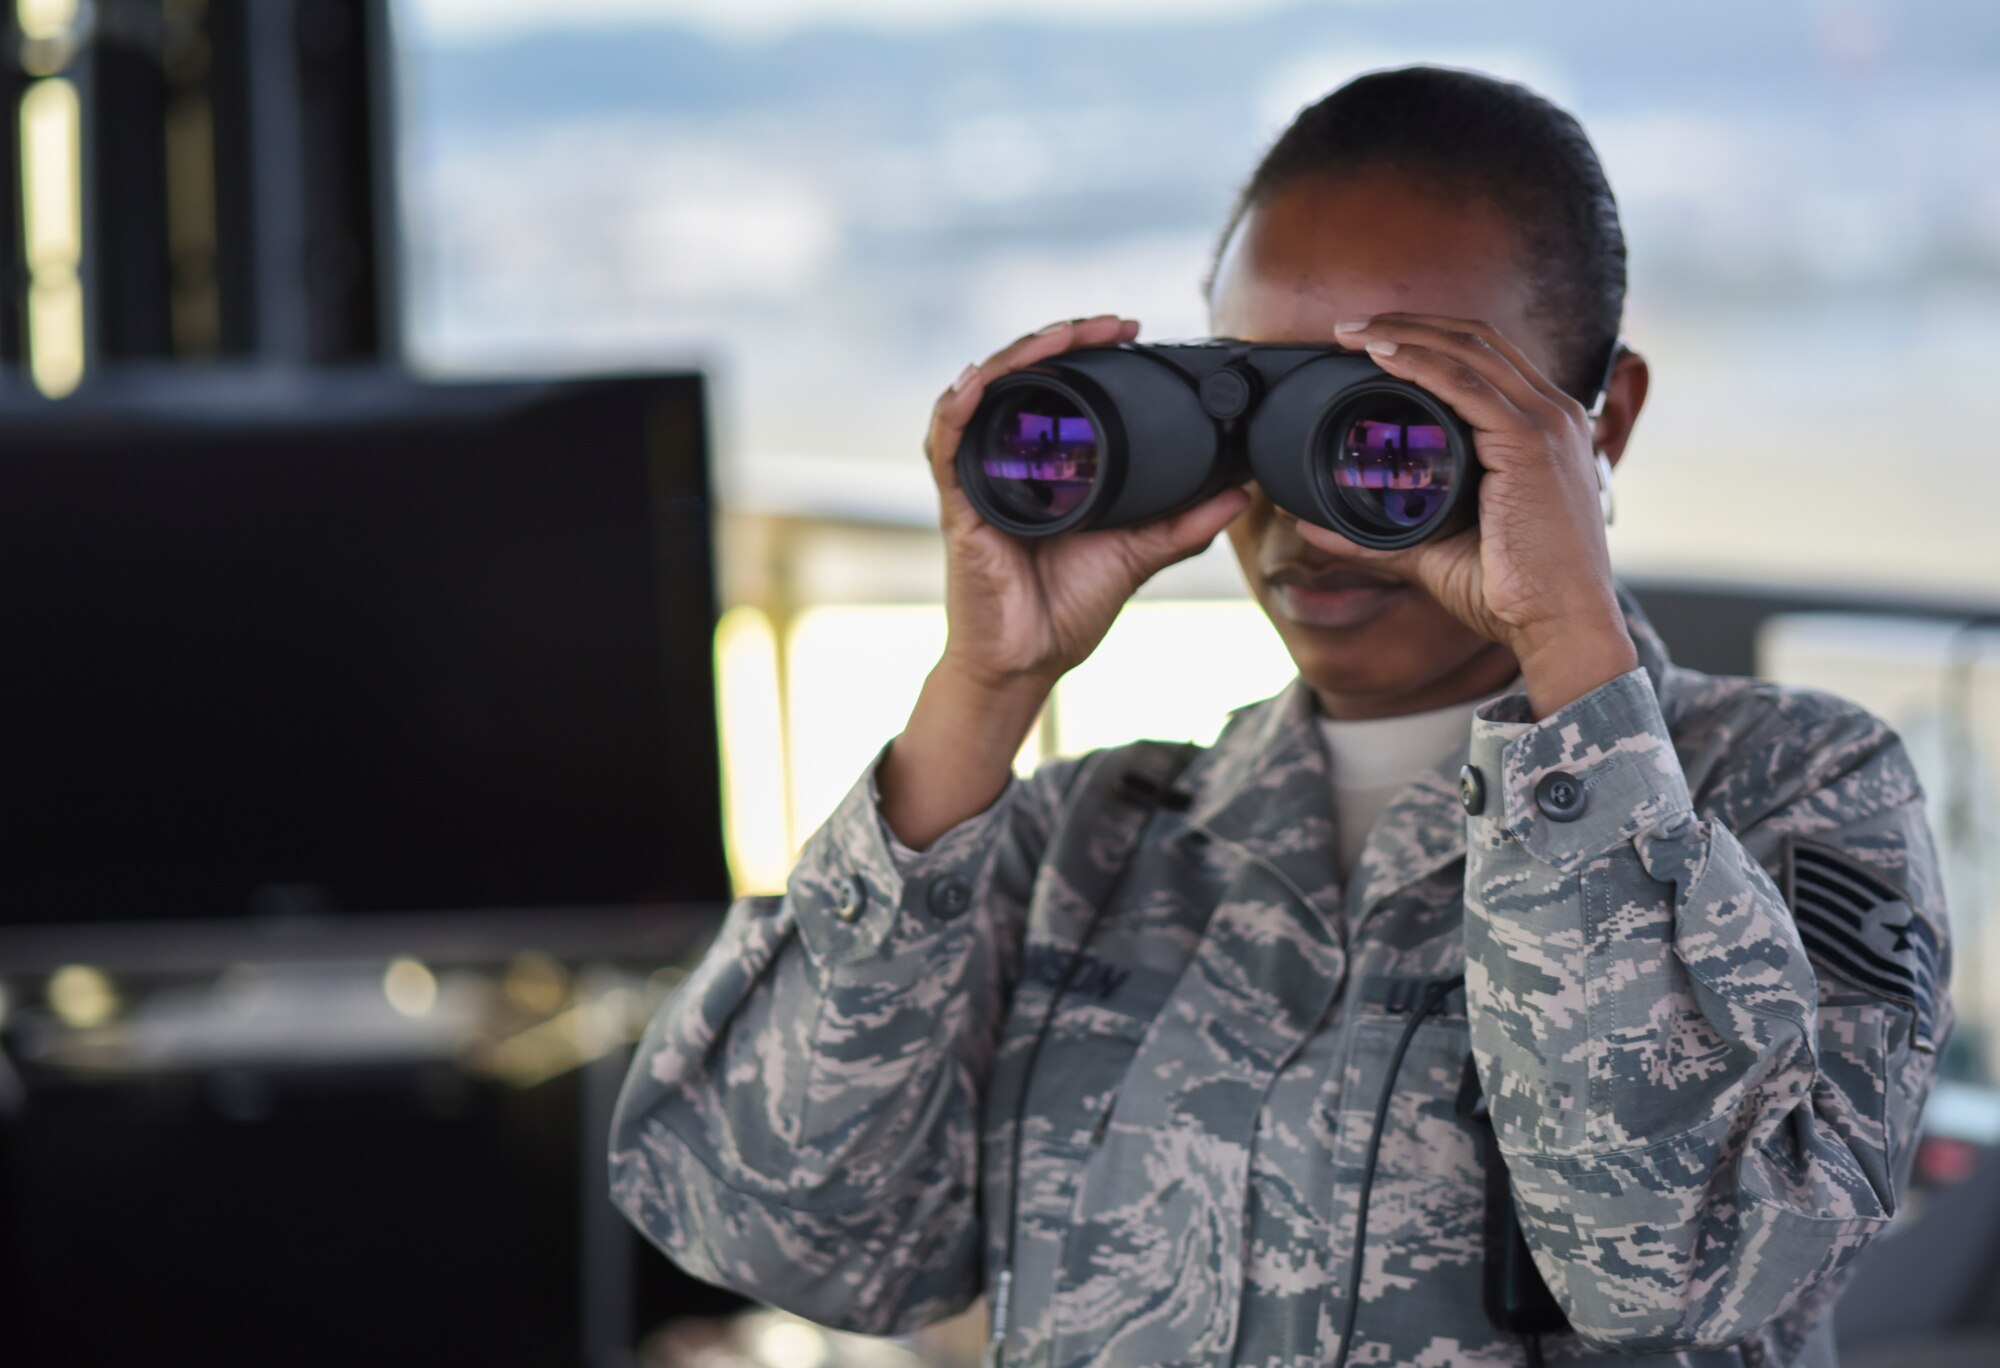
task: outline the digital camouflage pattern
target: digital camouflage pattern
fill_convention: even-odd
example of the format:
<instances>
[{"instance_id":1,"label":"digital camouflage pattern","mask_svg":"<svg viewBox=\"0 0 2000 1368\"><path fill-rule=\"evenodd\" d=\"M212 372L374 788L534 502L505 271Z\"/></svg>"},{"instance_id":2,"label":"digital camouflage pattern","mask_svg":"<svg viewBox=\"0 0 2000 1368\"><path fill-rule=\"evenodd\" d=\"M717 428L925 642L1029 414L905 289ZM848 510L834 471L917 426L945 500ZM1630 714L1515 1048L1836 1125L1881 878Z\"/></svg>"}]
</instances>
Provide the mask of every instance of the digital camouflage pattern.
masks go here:
<instances>
[{"instance_id":1,"label":"digital camouflage pattern","mask_svg":"<svg viewBox=\"0 0 2000 1368\"><path fill-rule=\"evenodd\" d=\"M1522 1365L1529 1348L1482 1311L1485 1193L1479 1134L1458 1103L1471 1052L1536 1261L1576 1330L1543 1339L1548 1363L1832 1364L1831 1301L1853 1256L1895 1211L1948 1016L1945 911L1917 783L1898 740L1879 721L1834 697L1677 669L1627 602L1643 666L1535 725L1519 695L1486 706L1468 738L1487 796L1477 817L1460 805L1457 757L1412 781L1380 818L1349 880L1338 881L1327 764L1304 683L1240 712L1182 774L1180 805L1120 800L1110 777L1150 749L1126 747L1048 764L921 854L900 848L881 824L865 778L806 847L784 896L740 900L705 959L642 1041L613 1127L613 1194L648 1236L693 1274L835 1327L895 1334L947 1316L992 1288L1006 1259L1006 1212L1017 1209L1004 1362L1027 1365L1320 1365L1338 1352L1367 1139L1392 1050L1424 985L1464 973L1466 985L1418 1028L1397 1078L1373 1188L1350 1364ZM1798 876L1818 901L1805 939L1780 888L1807 845Z\"/></svg>"}]
</instances>

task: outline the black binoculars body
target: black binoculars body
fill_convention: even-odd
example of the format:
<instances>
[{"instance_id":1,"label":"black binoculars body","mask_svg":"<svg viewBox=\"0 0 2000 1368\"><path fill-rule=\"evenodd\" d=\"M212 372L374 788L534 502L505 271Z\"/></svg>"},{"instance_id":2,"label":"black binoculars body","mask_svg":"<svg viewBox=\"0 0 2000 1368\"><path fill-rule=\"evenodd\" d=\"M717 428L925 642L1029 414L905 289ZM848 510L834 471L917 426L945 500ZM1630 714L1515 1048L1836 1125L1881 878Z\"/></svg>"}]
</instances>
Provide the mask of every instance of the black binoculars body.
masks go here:
<instances>
[{"instance_id":1,"label":"black binoculars body","mask_svg":"<svg viewBox=\"0 0 2000 1368\"><path fill-rule=\"evenodd\" d=\"M991 383L967 428L956 456L959 481L982 518L1022 538L1137 524L1170 514L1253 477L1279 506L1369 548L1393 550L1468 526L1475 514L1479 468L1468 427L1446 405L1416 385L1390 377L1364 353L1323 345L1266 345L1221 339L1163 344L1128 343L1070 351Z\"/></svg>"}]
</instances>

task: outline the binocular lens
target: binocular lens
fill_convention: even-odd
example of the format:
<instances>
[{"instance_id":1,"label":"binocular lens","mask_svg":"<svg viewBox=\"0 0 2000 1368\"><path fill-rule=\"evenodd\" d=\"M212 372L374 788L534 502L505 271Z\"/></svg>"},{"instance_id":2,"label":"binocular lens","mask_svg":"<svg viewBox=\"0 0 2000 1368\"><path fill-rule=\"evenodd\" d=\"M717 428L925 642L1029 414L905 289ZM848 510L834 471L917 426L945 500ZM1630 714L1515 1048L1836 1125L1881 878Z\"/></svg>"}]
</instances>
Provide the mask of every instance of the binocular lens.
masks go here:
<instances>
[{"instance_id":1,"label":"binocular lens","mask_svg":"<svg viewBox=\"0 0 2000 1368\"><path fill-rule=\"evenodd\" d=\"M1057 522L1084 501L1098 478L1102 439L1095 424L1071 400L1049 388L1025 387L1008 396L993 417L980 463L988 493L1005 513L1028 523Z\"/></svg>"},{"instance_id":2,"label":"binocular lens","mask_svg":"<svg viewBox=\"0 0 2000 1368\"><path fill-rule=\"evenodd\" d=\"M1367 525L1396 533L1418 527L1438 516L1451 501L1455 473L1447 432L1430 413L1415 404L1377 397L1365 411L1352 417L1338 430L1330 457L1329 481L1350 513Z\"/></svg>"}]
</instances>

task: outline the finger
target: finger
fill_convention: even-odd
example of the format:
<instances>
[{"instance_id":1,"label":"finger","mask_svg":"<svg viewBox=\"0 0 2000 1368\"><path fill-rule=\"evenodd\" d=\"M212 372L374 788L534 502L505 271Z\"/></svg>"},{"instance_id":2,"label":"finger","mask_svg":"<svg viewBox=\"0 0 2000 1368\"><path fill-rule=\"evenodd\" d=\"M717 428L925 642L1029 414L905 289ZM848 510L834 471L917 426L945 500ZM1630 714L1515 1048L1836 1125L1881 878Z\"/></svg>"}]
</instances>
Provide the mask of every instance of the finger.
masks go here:
<instances>
[{"instance_id":1,"label":"finger","mask_svg":"<svg viewBox=\"0 0 2000 1368\"><path fill-rule=\"evenodd\" d=\"M1541 416L1531 417L1508 391L1523 384L1507 365L1495 353L1469 354L1460 349L1449 350L1412 338L1371 333L1365 347L1371 360L1388 375L1413 383L1446 404L1478 433L1513 434L1543 421ZM1547 405L1529 390L1528 402L1539 410Z\"/></svg>"},{"instance_id":2,"label":"finger","mask_svg":"<svg viewBox=\"0 0 2000 1368\"><path fill-rule=\"evenodd\" d=\"M1500 331L1484 321L1427 314L1395 312L1360 321L1360 327L1337 323L1335 336L1343 345L1363 346L1376 339L1422 344L1477 366L1488 356L1495 361L1490 376L1519 410L1546 418L1583 418L1583 406L1546 376L1539 366Z\"/></svg>"},{"instance_id":3,"label":"finger","mask_svg":"<svg viewBox=\"0 0 2000 1368\"><path fill-rule=\"evenodd\" d=\"M1498 328L1482 320L1463 320L1440 315L1397 312L1393 317L1438 327L1450 332L1471 332L1507 359L1536 390L1554 402L1572 398L1518 345Z\"/></svg>"},{"instance_id":4,"label":"finger","mask_svg":"<svg viewBox=\"0 0 2000 1368\"><path fill-rule=\"evenodd\" d=\"M1369 567L1419 587L1483 634L1486 630L1466 616L1460 605L1471 603L1477 595L1462 591L1467 562L1477 567L1479 556L1479 530L1476 525L1445 537L1435 537L1392 552L1362 547L1334 531L1300 520L1297 524L1298 535L1305 543L1351 564ZM1454 581L1461 589L1454 593Z\"/></svg>"},{"instance_id":5,"label":"finger","mask_svg":"<svg viewBox=\"0 0 2000 1368\"><path fill-rule=\"evenodd\" d=\"M1031 366L1050 357L1078 347L1102 345L1127 339L1127 329L1136 336L1137 322L1114 315L1099 315L1089 318L1059 321L1020 338L989 357L980 367L982 378L988 382L1004 374Z\"/></svg>"},{"instance_id":6,"label":"finger","mask_svg":"<svg viewBox=\"0 0 2000 1368\"><path fill-rule=\"evenodd\" d=\"M983 361L967 368L934 406L933 421L928 443L934 460L954 453L959 436L982 396L984 385L1002 375L1020 370L1074 347L1100 345L1132 340L1138 332L1138 321L1103 314L1089 319L1059 321L1016 340Z\"/></svg>"},{"instance_id":7,"label":"finger","mask_svg":"<svg viewBox=\"0 0 2000 1368\"><path fill-rule=\"evenodd\" d=\"M934 405L924 446L934 470L942 484L948 474L962 433L983 394L984 384L978 363L968 363Z\"/></svg>"},{"instance_id":8,"label":"finger","mask_svg":"<svg viewBox=\"0 0 2000 1368\"><path fill-rule=\"evenodd\" d=\"M988 383L1004 374L1014 372L1076 347L1102 345L1133 340L1139 329L1138 321L1102 314L1092 318L1059 322L1016 340L981 363L967 367L935 404L925 446L935 479L948 501L960 489L956 474L956 451Z\"/></svg>"},{"instance_id":9,"label":"finger","mask_svg":"<svg viewBox=\"0 0 2000 1368\"><path fill-rule=\"evenodd\" d=\"M1250 505L1250 492L1242 486L1232 486L1172 516L1133 528L1124 533L1138 562L1148 576L1169 565L1197 554L1211 543L1217 534Z\"/></svg>"},{"instance_id":10,"label":"finger","mask_svg":"<svg viewBox=\"0 0 2000 1368\"><path fill-rule=\"evenodd\" d=\"M1545 406L1548 398L1523 374L1514 349L1477 321L1391 313L1353 324L1336 324L1336 340L1347 346L1360 348L1379 361L1406 347L1419 346L1479 373L1486 382L1520 411L1532 411Z\"/></svg>"}]
</instances>

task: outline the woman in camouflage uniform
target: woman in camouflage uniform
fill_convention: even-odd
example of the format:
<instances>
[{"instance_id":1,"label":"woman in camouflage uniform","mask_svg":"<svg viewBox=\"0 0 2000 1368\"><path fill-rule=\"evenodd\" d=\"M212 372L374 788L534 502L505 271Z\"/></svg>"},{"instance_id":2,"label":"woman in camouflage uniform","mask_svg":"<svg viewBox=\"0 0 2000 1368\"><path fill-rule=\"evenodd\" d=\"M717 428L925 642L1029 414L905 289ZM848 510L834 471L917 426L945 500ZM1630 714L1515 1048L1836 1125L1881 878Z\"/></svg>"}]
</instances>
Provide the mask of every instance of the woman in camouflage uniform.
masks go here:
<instances>
[{"instance_id":1,"label":"woman in camouflage uniform","mask_svg":"<svg viewBox=\"0 0 2000 1368\"><path fill-rule=\"evenodd\" d=\"M1224 239L1210 293L1214 334L1264 341L1341 341L1446 400L1472 428L1484 475L1477 529L1400 553L1369 553L1238 488L1152 525L1021 543L981 523L954 480L960 432L992 379L1068 349L1132 338L1137 324L1107 316L1051 326L969 369L936 405L928 445L948 551L949 644L905 728L807 846L783 896L746 899L642 1044L614 1126L614 1194L648 1236L695 1274L836 1327L900 1333L992 1296L1001 1362L1064 1365L1590 1362L1832 1364L1831 1304L1853 1255L1896 1211L1947 1018L1945 916L1918 787L1898 740L1877 720L1837 698L1677 669L1610 575L1595 466L1620 460L1649 386L1643 359L1615 349L1625 262L1615 207L1582 129L1535 95L1479 76L1422 69L1362 78L1303 114L1265 159ZM1210 748L1119 747L1012 776L1010 763L1055 680L1089 654L1135 588L1224 529L1300 673L1278 697L1238 711ZM1410 774L1343 868L1322 722L1418 715L1483 699L1450 754ZM1509 1205L1553 1301L1553 1323L1490 1304Z\"/></svg>"}]
</instances>

